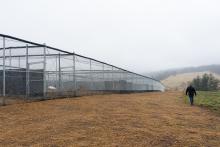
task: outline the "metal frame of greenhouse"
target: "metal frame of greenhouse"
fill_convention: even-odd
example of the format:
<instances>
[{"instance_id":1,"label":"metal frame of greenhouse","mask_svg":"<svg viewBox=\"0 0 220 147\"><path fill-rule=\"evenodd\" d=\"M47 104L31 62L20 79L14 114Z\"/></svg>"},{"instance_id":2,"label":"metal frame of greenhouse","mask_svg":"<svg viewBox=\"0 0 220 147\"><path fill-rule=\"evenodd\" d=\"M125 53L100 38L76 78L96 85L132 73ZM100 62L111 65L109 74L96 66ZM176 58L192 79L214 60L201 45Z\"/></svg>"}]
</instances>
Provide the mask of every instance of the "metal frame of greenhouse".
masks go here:
<instances>
[{"instance_id":1,"label":"metal frame of greenhouse","mask_svg":"<svg viewBox=\"0 0 220 147\"><path fill-rule=\"evenodd\" d=\"M120 93L135 92L158 91L164 91L164 86L158 81L152 78L141 75L94 59L48 46L45 44L39 44L14 37L6 35L0 34L0 94L3 96L18 96L30 98L40 97L45 98L52 98L66 96L77 96L104 93Z\"/></svg>"}]
</instances>

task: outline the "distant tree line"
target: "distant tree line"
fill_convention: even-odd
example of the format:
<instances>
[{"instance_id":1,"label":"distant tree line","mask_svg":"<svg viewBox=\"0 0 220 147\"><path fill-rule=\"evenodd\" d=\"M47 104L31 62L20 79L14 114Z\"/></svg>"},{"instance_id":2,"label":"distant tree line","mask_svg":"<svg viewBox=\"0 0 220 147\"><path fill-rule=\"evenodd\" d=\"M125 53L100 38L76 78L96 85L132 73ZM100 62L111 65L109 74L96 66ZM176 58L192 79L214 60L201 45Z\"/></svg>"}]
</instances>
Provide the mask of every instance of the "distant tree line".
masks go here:
<instances>
[{"instance_id":1,"label":"distant tree line","mask_svg":"<svg viewBox=\"0 0 220 147\"><path fill-rule=\"evenodd\" d=\"M217 79L211 74L204 74L202 77L198 76L194 79L193 80L191 84L197 89L195 90L208 91L218 90L219 83L220 81Z\"/></svg>"},{"instance_id":2,"label":"distant tree line","mask_svg":"<svg viewBox=\"0 0 220 147\"><path fill-rule=\"evenodd\" d=\"M207 66L191 67L186 68L174 69L168 70L155 72L149 73L144 74L148 76L153 76L155 78L159 80L163 80L169 77L169 76L181 74L186 73L198 72L202 72L209 71L213 73L220 74L220 65L205 65Z\"/></svg>"}]
</instances>

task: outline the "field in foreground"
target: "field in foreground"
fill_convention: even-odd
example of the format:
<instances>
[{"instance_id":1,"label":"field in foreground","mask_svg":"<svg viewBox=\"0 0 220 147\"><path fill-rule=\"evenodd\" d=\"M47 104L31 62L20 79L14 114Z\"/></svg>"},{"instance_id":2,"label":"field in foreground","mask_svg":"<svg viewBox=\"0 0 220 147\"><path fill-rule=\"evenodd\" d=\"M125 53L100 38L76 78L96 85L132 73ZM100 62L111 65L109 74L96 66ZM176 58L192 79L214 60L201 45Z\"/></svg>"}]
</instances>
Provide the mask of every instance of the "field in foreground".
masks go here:
<instances>
[{"instance_id":1,"label":"field in foreground","mask_svg":"<svg viewBox=\"0 0 220 147\"><path fill-rule=\"evenodd\" d=\"M220 118L208 110L197 107L191 107L183 102L183 94L179 92L166 92L164 93L152 93L130 94L118 95L120 94L81 97L81 98L53 100L38 102L11 105L0 107L0 146L51 146L135 146L218 146L220 143Z\"/></svg>"}]
</instances>

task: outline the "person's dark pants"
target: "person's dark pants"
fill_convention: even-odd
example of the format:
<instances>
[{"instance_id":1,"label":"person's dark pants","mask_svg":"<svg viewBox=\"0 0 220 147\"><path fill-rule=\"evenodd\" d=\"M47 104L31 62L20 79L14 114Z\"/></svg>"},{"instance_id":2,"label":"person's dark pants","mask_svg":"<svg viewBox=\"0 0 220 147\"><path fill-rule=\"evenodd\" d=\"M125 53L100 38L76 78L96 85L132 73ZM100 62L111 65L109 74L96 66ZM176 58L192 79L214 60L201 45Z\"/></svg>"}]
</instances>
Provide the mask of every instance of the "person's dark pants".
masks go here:
<instances>
[{"instance_id":1,"label":"person's dark pants","mask_svg":"<svg viewBox=\"0 0 220 147\"><path fill-rule=\"evenodd\" d=\"M192 105L194 104L194 97L193 96L189 96L191 106Z\"/></svg>"}]
</instances>

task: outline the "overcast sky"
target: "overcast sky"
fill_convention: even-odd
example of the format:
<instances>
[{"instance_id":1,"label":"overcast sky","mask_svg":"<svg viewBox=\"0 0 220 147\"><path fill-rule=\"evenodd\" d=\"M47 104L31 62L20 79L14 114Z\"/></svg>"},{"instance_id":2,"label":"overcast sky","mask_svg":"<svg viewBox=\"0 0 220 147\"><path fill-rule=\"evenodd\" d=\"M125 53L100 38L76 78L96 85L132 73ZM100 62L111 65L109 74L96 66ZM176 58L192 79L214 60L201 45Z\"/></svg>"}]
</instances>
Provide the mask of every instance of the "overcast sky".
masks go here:
<instances>
[{"instance_id":1,"label":"overcast sky","mask_svg":"<svg viewBox=\"0 0 220 147\"><path fill-rule=\"evenodd\" d=\"M0 12L0 33L14 36L35 42L42 43L72 52L73 50L77 53L90 57L133 71L140 73L152 71L191 66L214 64L220 64L220 0L58 0L0 0L1 5Z\"/></svg>"}]
</instances>

